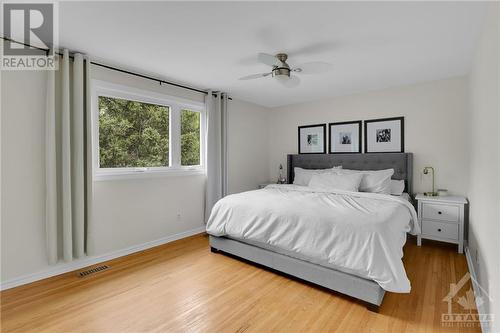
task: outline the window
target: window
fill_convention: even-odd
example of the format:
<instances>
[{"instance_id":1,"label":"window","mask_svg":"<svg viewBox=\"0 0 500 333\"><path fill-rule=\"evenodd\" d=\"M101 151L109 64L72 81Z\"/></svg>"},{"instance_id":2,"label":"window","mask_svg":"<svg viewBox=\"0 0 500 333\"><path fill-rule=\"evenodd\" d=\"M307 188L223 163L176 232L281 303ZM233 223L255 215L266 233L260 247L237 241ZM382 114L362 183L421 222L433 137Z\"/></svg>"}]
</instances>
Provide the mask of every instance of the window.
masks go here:
<instances>
[{"instance_id":1,"label":"window","mask_svg":"<svg viewBox=\"0 0 500 333\"><path fill-rule=\"evenodd\" d=\"M181 165L188 166L196 165L200 165L200 161L201 157L200 154L200 124L201 116L200 112L188 110L181 110Z\"/></svg>"},{"instance_id":2,"label":"window","mask_svg":"<svg viewBox=\"0 0 500 333\"><path fill-rule=\"evenodd\" d=\"M98 96L99 108L99 154L100 168L139 167L154 167L169 166L169 107L160 105L103 96Z\"/></svg>"},{"instance_id":3,"label":"window","mask_svg":"<svg viewBox=\"0 0 500 333\"><path fill-rule=\"evenodd\" d=\"M94 174L96 180L112 178L146 176L154 174L184 174L204 172L203 164L203 138L204 108L203 104L179 99L164 95L111 84L95 80L93 84L92 96L93 102L93 120Z\"/></svg>"}]
</instances>

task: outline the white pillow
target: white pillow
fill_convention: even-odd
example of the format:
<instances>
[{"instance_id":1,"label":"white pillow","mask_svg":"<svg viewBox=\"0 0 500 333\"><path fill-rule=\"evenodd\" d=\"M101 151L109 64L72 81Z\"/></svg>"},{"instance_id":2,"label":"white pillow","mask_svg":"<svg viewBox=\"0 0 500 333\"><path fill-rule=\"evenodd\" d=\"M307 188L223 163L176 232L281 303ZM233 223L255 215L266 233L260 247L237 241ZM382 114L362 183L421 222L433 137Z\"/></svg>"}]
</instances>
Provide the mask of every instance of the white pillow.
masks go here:
<instances>
[{"instance_id":1,"label":"white pillow","mask_svg":"<svg viewBox=\"0 0 500 333\"><path fill-rule=\"evenodd\" d=\"M295 167L294 170L294 179L293 184L298 185L306 186L308 185L310 181L312 176L316 174L330 173L334 170L337 170L342 168L342 166L335 166L335 167L328 169L304 169L299 167Z\"/></svg>"},{"instance_id":2,"label":"white pillow","mask_svg":"<svg viewBox=\"0 0 500 333\"><path fill-rule=\"evenodd\" d=\"M321 174L317 174L312 176L308 186L315 189L328 191L341 190L357 192L362 179L363 175L359 173L351 174L344 174L326 173Z\"/></svg>"},{"instance_id":3,"label":"white pillow","mask_svg":"<svg viewBox=\"0 0 500 333\"><path fill-rule=\"evenodd\" d=\"M405 184L404 180L395 180L391 179L390 182L390 194L399 196L403 193L405 188Z\"/></svg>"},{"instance_id":4,"label":"white pillow","mask_svg":"<svg viewBox=\"0 0 500 333\"><path fill-rule=\"evenodd\" d=\"M359 187L359 191L363 192L367 192L389 194L391 193L390 181L392 176L394 173L394 169L376 170L358 170L343 169L339 170L335 170L336 173L343 174L350 174L359 173L363 174L363 177Z\"/></svg>"}]
</instances>

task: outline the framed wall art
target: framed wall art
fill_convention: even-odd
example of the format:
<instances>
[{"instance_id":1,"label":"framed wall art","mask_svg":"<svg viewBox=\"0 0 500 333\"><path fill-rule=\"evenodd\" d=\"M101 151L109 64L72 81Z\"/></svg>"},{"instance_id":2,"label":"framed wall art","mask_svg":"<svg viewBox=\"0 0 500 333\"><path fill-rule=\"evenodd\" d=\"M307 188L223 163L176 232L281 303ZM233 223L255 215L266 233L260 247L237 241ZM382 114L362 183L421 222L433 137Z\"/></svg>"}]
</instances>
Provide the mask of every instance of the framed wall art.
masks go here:
<instances>
[{"instance_id":1,"label":"framed wall art","mask_svg":"<svg viewBox=\"0 0 500 333\"><path fill-rule=\"evenodd\" d=\"M364 129L365 153L371 153L398 152L404 152L404 117L396 117L392 118L388 118L368 120L364 120Z\"/></svg>"},{"instance_id":2,"label":"framed wall art","mask_svg":"<svg viewBox=\"0 0 500 333\"><path fill-rule=\"evenodd\" d=\"M361 144L362 140L361 139L362 135L361 133L362 129L361 125L362 121L349 121L343 122L329 123L329 153L333 154L340 153L362 153Z\"/></svg>"},{"instance_id":3,"label":"framed wall art","mask_svg":"<svg viewBox=\"0 0 500 333\"><path fill-rule=\"evenodd\" d=\"M320 124L316 125L298 126L298 154L326 154L326 124Z\"/></svg>"}]
</instances>

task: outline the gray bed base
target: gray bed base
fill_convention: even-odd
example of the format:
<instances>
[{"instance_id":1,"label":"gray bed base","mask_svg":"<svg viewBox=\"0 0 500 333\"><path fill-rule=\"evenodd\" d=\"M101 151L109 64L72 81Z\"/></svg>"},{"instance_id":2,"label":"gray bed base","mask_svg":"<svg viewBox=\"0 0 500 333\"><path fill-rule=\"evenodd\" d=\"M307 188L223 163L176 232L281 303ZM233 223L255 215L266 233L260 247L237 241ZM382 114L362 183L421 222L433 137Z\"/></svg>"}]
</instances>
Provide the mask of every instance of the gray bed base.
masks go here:
<instances>
[{"instance_id":1,"label":"gray bed base","mask_svg":"<svg viewBox=\"0 0 500 333\"><path fill-rule=\"evenodd\" d=\"M290 275L337 292L362 300L372 305L367 308L372 311L378 311L378 307L382 302L385 292L378 284L373 281L305 261L301 260L245 243L223 237L217 237L210 235L209 238L212 252L224 252L270 268Z\"/></svg>"}]
</instances>

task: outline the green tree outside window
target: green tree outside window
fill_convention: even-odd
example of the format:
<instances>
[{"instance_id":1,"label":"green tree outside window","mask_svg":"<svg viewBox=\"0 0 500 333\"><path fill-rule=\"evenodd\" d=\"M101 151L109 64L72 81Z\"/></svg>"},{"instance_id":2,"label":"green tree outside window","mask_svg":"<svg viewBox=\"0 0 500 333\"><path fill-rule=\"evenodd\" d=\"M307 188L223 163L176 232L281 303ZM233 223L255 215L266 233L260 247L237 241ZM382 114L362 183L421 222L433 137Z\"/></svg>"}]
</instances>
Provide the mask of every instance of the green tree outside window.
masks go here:
<instances>
[{"instance_id":1,"label":"green tree outside window","mask_svg":"<svg viewBox=\"0 0 500 333\"><path fill-rule=\"evenodd\" d=\"M99 106L99 156L101 168L152 167L169 167L169 124L170 108L166 106L115 98L100 96L98 100ZM200 112L188 110L181 110L180 114L181 128L181 165L186 166L200 165L200 130L201 116Z\"/></svg>"},{"instance_id":2,"label":"green tree outside window","mask_svg":"<svg viewBox=\"0 0 500 333\"><path fill-rule=\"evenodd\" d=\"M200 165L200 113L195 111L185 110L181 110L181 165L187 166Z\"/></svg>"},{"instance_id":3,"label":"green tree outside window","mask_svg":"<svg viewBox=\"0 0 500 333\"><path fill-rule=\"evenodd\" d=\"M100 168L133 167L160 167L169 165L169 107L158 105L121 99L99 96L99 146Z\"/></svg>"}]
</instances>

